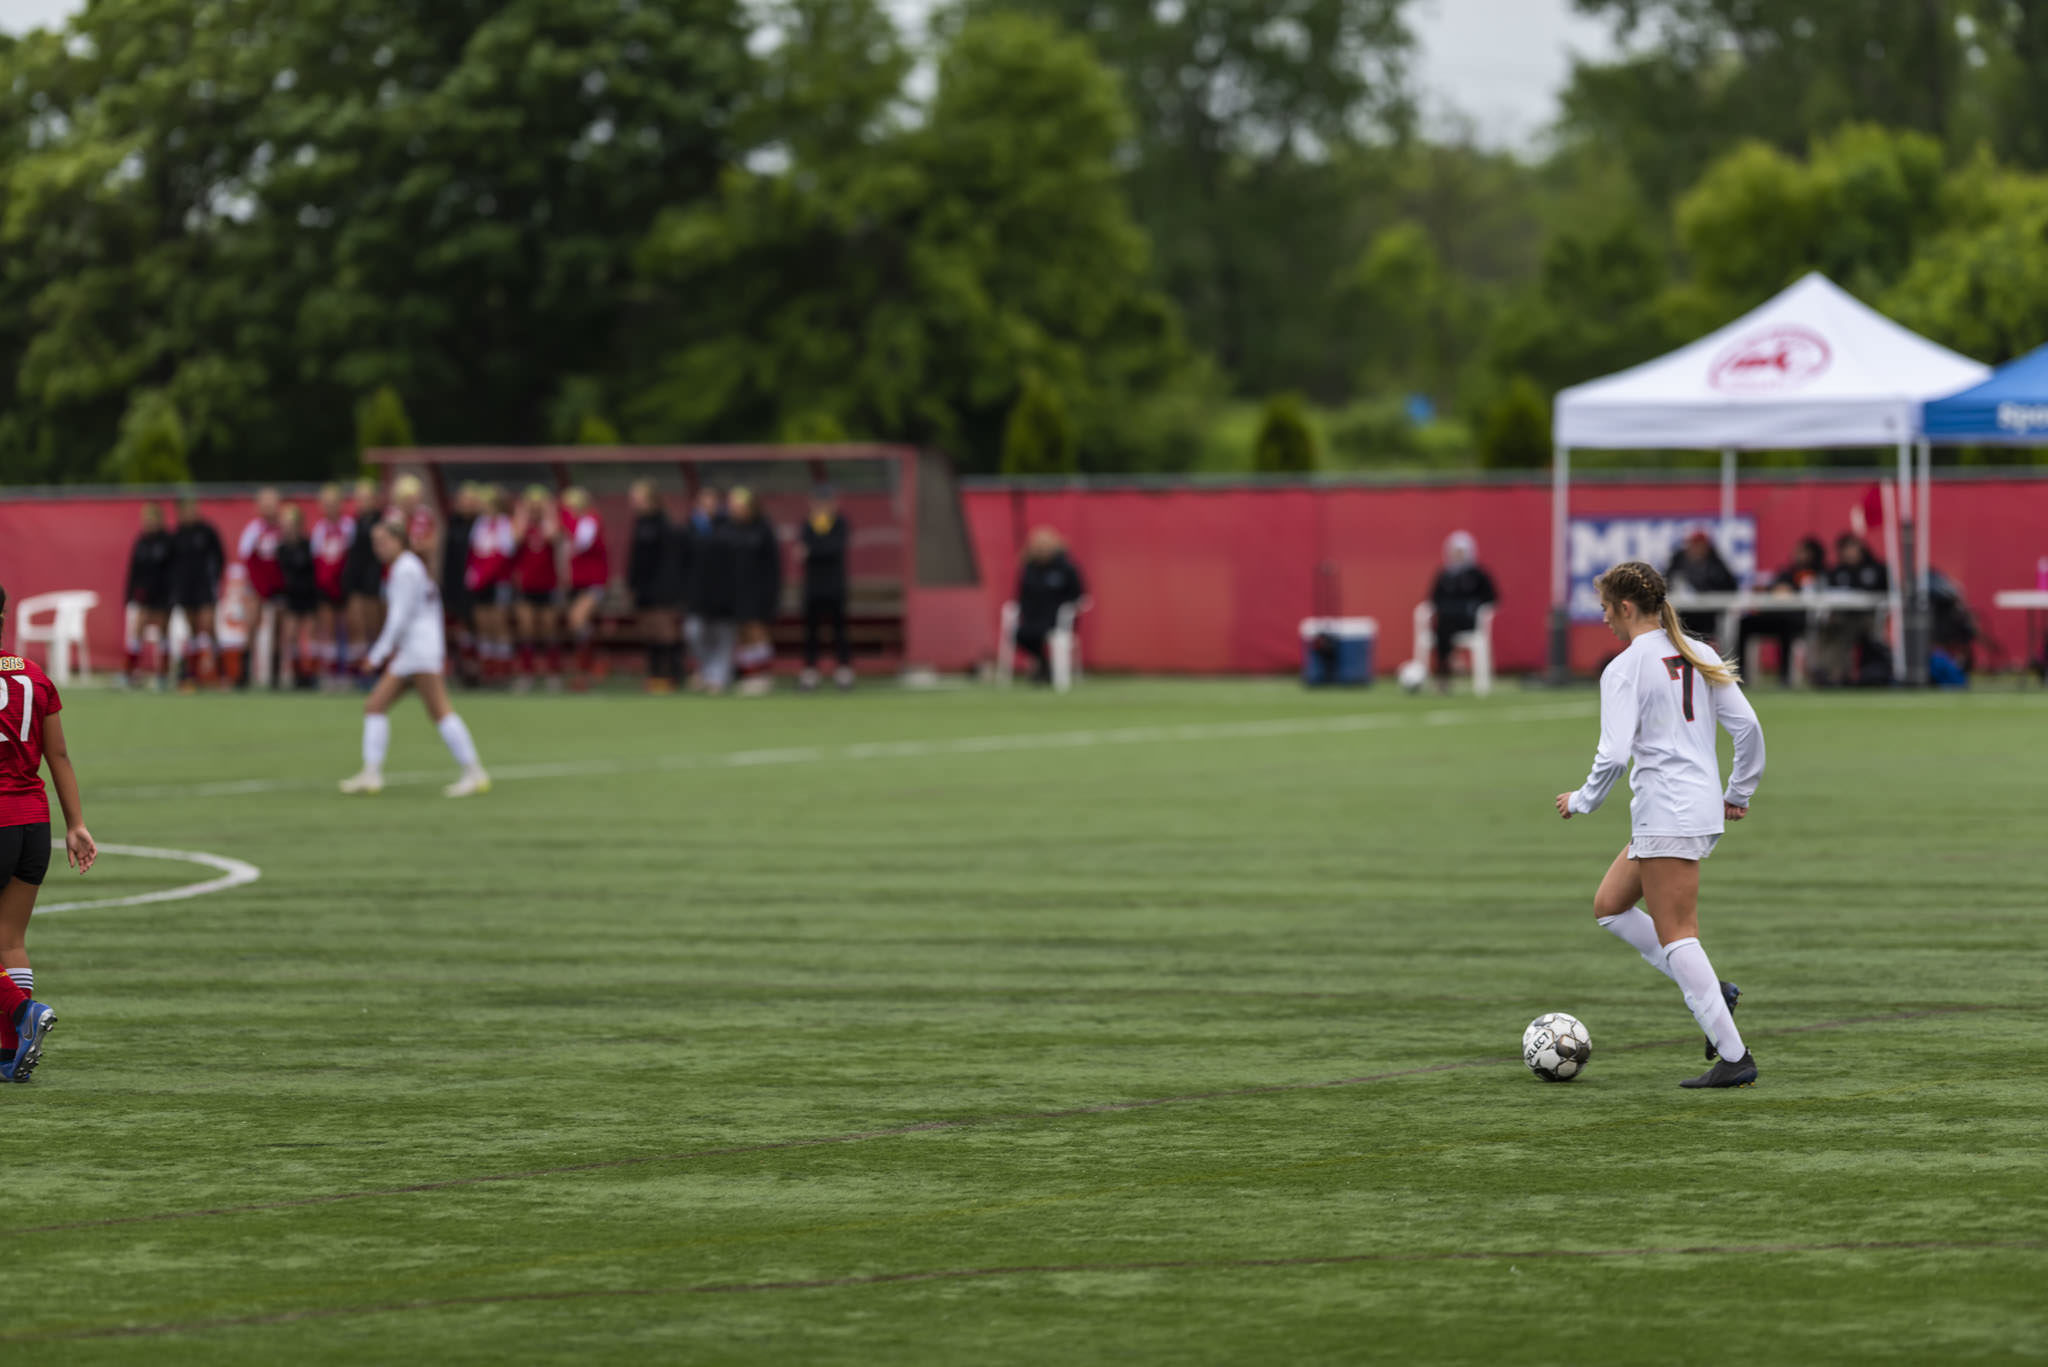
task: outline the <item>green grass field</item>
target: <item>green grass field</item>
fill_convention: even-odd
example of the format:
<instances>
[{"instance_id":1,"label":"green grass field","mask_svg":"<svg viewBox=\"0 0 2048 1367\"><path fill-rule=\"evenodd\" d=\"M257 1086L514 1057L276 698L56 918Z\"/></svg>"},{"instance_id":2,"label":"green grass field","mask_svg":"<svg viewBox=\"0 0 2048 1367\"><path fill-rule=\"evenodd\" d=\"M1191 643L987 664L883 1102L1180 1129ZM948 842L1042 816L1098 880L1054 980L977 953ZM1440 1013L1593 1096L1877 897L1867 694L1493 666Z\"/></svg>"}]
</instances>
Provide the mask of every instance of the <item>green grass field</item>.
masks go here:
<instances>
[{"instance_id":1,"label":"green grass field","mask_svg":"<svg viewBox=\"0 0 2048 1367\"><path fill-rule=\"evenodd\" d=\"M1747 994L1739 1018L1765 1071L1752 1091L1681 1093L1702 1059L1678 991L1591 922L1592 888L1626 834L1625 805L1564 826L1549 802L1582 779L1596 733L1591 691L1444 701L1252 684L1099 683L1066 698L973 691L713 702L616 696L465 700L498 790L466 804L438 797L451 765L415 705L398 714L391 767L409 780L368 801L332 792L356 764L357 710L347 699L72 695L65 719L101 841L209 852L261 866L260 882L196 899L39 916L31 938L41 991L64 1018L33 1085L8 1088L2 1361L63 1363L1085 1363L1090 1362L1947 1363L2048 1357L2048 1019L2040 1003L2048 911L2048 697L1760 695L1771 763L1755 812L1706 867L1703 942ZM1538 1084L1517 1058L1523 1024L1552 1008L1587 1020L1596 1054L1578 1083ZM217 876L190 864L112 855L87 880L53 872L44 903L129 895Z\"/></svg>"}]
</instances>

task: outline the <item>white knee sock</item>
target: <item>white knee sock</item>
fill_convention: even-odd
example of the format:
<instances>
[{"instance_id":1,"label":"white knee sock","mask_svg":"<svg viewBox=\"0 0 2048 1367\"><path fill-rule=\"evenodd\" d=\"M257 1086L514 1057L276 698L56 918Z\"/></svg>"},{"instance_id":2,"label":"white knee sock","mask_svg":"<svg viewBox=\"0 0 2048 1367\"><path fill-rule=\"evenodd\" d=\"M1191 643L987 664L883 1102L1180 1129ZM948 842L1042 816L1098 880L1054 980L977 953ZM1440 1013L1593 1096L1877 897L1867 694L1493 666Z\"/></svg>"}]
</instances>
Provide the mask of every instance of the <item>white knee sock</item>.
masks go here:
<instances>
[{"instance_id":1,"label":"white knee sock","mask_svg":"<svg viewBox=\"0 0 2048 1367\"><path fill-rule=\"evenodd\" d=\"M1652 919L1638 906L1616 916L1597 918L1597 924L1636 949L1643 959L1660 972L1670 977L1665 950L1659 942Z\"/></svg>"},{"instance_id":2,"label":"white knee sock","mask_svg":"<svg viewBox=\"0 0 2048 1367\"><path fill-rule=\"evenodd\" d=\"M1719 980L1698 939L1687 937L1665 946L1668 973L1681 988L1687 1005L1704 1033L1714 1042L1717 1051L1723 1060L1739 1060L1745 1056L1746 1049L1722 994Z\"/></svg>"},{"instance_id":3,"label":"white knee sock","mask_svg":"<svg viewBox=\"0 0 2048 1367\"><path fill-rule=\"evenodd\" d=\"M479 758L470 733L459 715L451 712L442 718L437 727L438 731L451 754L465 771L479 768Z\"/></svg>"},{"instance_id":4,"label":"white knee sock","mask_svg":"<svg viewBox=\"0 0 2048 1367\"><path fill-rule=\"evenodd\" d=\"M390 722L388 716L377 714L366 714L364 720L362 746L364 769L370 773L381 773L388 750L390 735Z\"/></svg>"},{"instance_id":5,"label":"white knee sock","mask_svg":"<svg viewBox=\"0 0 2048 1367\"><path fill-rule=\"evenodd\" d=\"M23 992L33 996L34 984L34 976L32 968L6 969L8 975Z\"/></svg>"}]
</instances>

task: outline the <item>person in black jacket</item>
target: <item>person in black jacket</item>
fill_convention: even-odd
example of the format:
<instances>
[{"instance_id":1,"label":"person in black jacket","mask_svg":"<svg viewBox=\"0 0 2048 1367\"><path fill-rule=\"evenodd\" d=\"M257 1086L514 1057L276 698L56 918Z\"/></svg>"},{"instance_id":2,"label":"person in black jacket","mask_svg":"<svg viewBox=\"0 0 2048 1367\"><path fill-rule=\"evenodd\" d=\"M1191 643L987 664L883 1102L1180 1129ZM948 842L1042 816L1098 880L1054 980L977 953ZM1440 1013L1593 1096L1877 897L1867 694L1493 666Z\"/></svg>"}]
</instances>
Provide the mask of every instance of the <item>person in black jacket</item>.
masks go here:
<instances>
[{"instance_id":1,"label":"person in black jacket","mask_svg":"<svg viewBox=\"0 0 2048 1367\"><path fill-rule=\"evenodd\" d=\"M1721 556L1708 533L1703 530L1694 530L1673 556L1665 571L1667 585L1674 588L1681 586L1699 593L1732 592L1738 588L1736 577ZM1679 614L1686 633L1712 639L1719 631L1720 612L1696 610ZM1716 641L1716 645L1725 650L1728 643Z\"/></svg>"},{"instance_id":2,"label":"person in black jacket","mask_svg":"<svg viewBox=\"0 0 2048 1367\"><path fill-rule=\"evenodd\" d=\"M1060 535L1050 527L1040 527L1030 535L1017 589L1018 618L1014 638L1017 648L1035 659L1034 681L1052 683L1050 637L1058 625L1061 610L1084 599L1087 585L1079 568L1069 556Z\"/></svg>"},{"instance_id":3,"label":"person in black jacket","mask_svg":"<svg viewBox=\"0 0 2048 1367\"><path fill-rule=\"evenodd\" d=\"M628 584L647 639L647 689L651 692L670 692L679 684L682 672L682 648L679 642L678 615L684 596L680 536L664 509L657 487L650 479L633 483L629 497L635 515L627 572Z\"/></svg>"},{"instance_id":4,"label":"person in black jacket","mask_svg":"<svg viewBox=\"0 0 2048 1367\"><path fill-rule=\"evenodd\" d=\"M190 632L179 664L181 688L192 689L200 677L211 679L219 673L213 625L221 578L226 566L224 546L216 528L202 516L197 499L189 495L180 502L180 522L173 533L169 580L171 605L184 612Z\"/></svg>"},{"instance_id":5,"label":"person in black jacket","mask_svg":"<svg viewBox=\"0 0 2048 1367\"><path fill-rule=\"evenodd\" d=\"M473 530L484 510L483 487L473 481L460 484L440 539L439 583L444 614L449 628L450 661L464 684L475 686L480 683L477 602L466 581Z\"/></svg>"},{"instance_id":6,"label":"person in black jacket","mask_svg":"<svg viewBox=\"0 0 2048 1367\"><path fill-rule=\"evenodd\" d=\"M820 487L813 495L809 518L802 530L805 617L804 668L799 685L806 691L815 689L819 681L818 663L823 626L831 626L837 667L834 682L843 690L851 688L854 681L848 638L849 556L850 530L830 488Z\"/></svg>"},{"instance_id":7,"label":"person in black jacket","mask_svg":"<svg viewBox=\"0 0 2048 1367\"><path fill-rule=\"evenodd\" d=\"M1467 531L1453 531L1444 542L1443 565L1433 582L1430 594L1434 617L1433 629L1436 678L1440 692L1449 690L1454 637L1475 630L1479 610L1498 601L1496 586L1488 573L1477 561L1475 540Z\"/></svg>"},{"instance_id":8,"label":"person in black jacket","mask_svg":"<svg viewBox=\"0 0 2048 1367\"><path fill-rule=\"evenodd\" d=\"M388 504L376 480L358 479L353 496L354 534L344 564L343 581L346 595L345 618L347 637L346 661L350 675L356 674L382 627L384 567L376 556L372 534L389 513Z\"/></svg>"},{"instance_id":9,"label":"person in black jacket","mask_svg":"<svg viewBox=\"0 0 2048 1367\"><path fill-rule=\"evenodd\" d=\"M323 600L319 588L313 551L305 529L303 512L296 504L285 504L281 511L277 563L283 587L284 607L280 625L279 657L290 661L295 688L310 689L316 685L317 674L309 636ZM282 687L282 669L273 674L273 688Z\"/></svg>"},{"instance_id":10,"label":"person in black jacket","mask_svg":"<svg viewBox=\"0 0 2048 1367\"><path fill-rule=\"evenodd\" d=\"M143 642L153 636L157 644L156 669L152 677L160 681L168 667L168 626L171 592L172 535L165 529L162 507L152 502L141 506L141 531L132 547L123 600L133 611L134 627L126 642L124 679L132 685L139 681Z\"/></svg>"},{"instance_id":11,"label":"person in black jacket","mask_svg":"<svg viewBox=\"0 0 2048 1367\"><path fill-rule=\"evenodd\" d=\"M1866 681L1890 683L1889 654L1875 636L1877 613L1873 610L1831 611L1820 631L1821 674L1824 683L1853 684ZM1889 587L1888 567L1871 555L1860 537L1845 531L1836 540L1836 564L1825 573L1828 588L1873 593L1885 593Z\"/></svg>"},{"instance_id":12,"label":"person in black jacket","mask_svg":"<svg viewBox=\"0 0 2048 1367\"><path fill-rule=\"evenodd\" d=\"M730 516L726 532L735 545L736 605L739 633L734 660L741 679L740 692L758 696L772 690L773 643L770 632L780 613L782 578L782 552L776 528L762 513L750 490L736 487L728 497Z\"/></svg>"},{"instance_id":13,"label":"person in black jacket","mask_svg":"<svg viewBox=\"0 0 2048 1367\"><path fill-rule=\"evenodd\" d=\"M719 492L707 488L699 493L697 509L693 512L686 541L689 572L687 578L690 634L697 661L696 685L706 694L720 694L731 684L738 625L738 542L732 534Z\"/></svg>"}]
</instances>

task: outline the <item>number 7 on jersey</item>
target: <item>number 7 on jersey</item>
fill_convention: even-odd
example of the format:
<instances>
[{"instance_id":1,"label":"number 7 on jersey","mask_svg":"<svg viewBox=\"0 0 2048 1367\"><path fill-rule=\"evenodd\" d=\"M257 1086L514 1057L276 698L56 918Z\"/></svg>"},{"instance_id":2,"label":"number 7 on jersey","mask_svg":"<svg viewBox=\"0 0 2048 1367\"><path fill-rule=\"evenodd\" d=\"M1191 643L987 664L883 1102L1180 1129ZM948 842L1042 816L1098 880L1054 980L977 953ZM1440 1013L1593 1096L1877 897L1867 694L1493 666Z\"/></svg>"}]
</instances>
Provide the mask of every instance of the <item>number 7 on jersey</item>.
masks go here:
<instances>
[{"instance_id":1,"label":"number 7 on jersey","mask_svg":"<svg viewBox=\"0 0 2048 1367\"><path fill-rule=\"evenodd\" d=\"M1694 697L1694 680L1696 671L1692 663L1680 654L1662 658L1670 678L1674 681L1683 680L1683 716L1689 722L1695 720Z\"/></svg>"}]
</instances>

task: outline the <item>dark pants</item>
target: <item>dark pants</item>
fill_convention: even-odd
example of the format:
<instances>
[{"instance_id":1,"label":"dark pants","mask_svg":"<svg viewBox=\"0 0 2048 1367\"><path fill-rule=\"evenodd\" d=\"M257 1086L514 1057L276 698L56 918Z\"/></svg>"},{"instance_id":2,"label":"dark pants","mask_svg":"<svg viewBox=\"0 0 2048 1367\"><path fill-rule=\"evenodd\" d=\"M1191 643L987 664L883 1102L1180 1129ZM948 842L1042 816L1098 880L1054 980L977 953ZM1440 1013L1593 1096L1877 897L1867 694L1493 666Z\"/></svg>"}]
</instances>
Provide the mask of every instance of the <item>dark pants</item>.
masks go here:
<instances>
[{"instance_id":1,"label":"dark pants","mask_svg":"<svg viewBox=\"0 0 2048 1367\"><path fill-rule=\"evenodd\" d=\"M850 667L850 648L848 639L847 600L844 595L832 597L812 597L805 600L804 664L807 669L815 669L819 659L822 628L830 626L836 659L840 668Z\"/></svg>"},{"instance_id":2,"label":"dark pants","mask_svg":"<svg viewBox=\"0 0 2048 1367\"><path fill-rule=\"evenodd\" d=\"M1019 625L1013 638L1018 651L1033 658L1037 662L1032 675L1035 682L1050 683L1052 679L1049 644L1050 628L1034 625Z\"/></svg>"},{"instance_id":3,"label":"dark pants","mask_svg":"<svg viewBox=\"0 0 2048 1367\"><path fill-rule=\"evenodd\" d=\"M1775 640L1779 646L1778 676L1782 685L1791 683L1792 647L1805 633L1805 620L1800 614L1759 612L1743 618L1739 626L1736 658L1738 662L1747 658L1748 644L1758 640Z\"/></svg>"},{"instance_id":4,"label":"dark pants","mask_svg":"<svg viewBox=\"0 0 2048 1367\"><path fill-rule=\"evenodd\" d=\"M1434 626L1434 649L1436 676L1440 679L1448 679L1451 674L1451 661L1454 648L1453 641L1457 636L1474 631L1477 617L1454 616L1446 617L1439 615Z\"/></svg>"}]
</instances>

